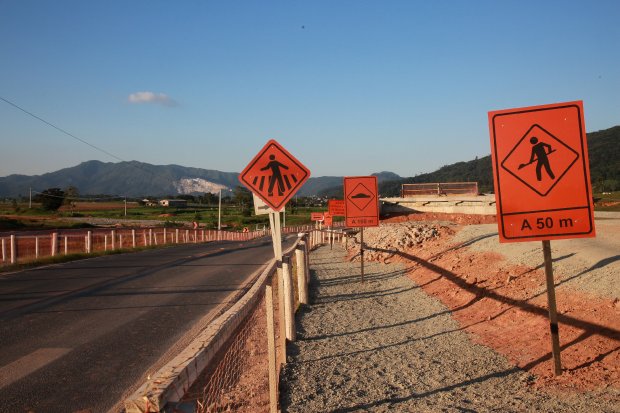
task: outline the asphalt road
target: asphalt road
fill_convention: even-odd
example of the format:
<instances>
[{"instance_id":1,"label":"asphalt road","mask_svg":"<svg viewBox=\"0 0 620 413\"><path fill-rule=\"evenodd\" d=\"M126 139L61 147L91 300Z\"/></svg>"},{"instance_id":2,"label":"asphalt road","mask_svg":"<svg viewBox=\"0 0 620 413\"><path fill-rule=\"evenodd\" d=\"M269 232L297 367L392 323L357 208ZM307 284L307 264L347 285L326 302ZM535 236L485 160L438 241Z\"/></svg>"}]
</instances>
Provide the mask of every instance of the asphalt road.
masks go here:
<instances>
[{"instance_id":1,"label":"asphalt road","mask_svg":"<svg viewBox=\"0 0 620 413\"><path fill-rule=\"evenodd\" d=\"M68 413L73 412L105 412L117 404L129 388L144 380L154 364L204 316L221 308L223 303L236 297L252 275L262 268L274 256L270 237L247 242L220 242L177 246L137 253L100 257L0 276L0 412ZM296 237L290 237L284 248Z\"/></svg>"}]
</instances>

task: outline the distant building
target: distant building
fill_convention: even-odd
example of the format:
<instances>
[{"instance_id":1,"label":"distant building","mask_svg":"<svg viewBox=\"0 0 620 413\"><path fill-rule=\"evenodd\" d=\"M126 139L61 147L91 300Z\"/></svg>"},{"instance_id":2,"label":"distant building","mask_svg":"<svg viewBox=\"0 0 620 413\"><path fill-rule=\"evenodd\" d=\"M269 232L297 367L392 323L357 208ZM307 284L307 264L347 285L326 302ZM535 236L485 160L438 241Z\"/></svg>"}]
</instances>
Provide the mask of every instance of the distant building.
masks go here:
<instances>
[{"instance_id":1,"label":"distant building","mask_svg":"<svg viewBox=\"0 0 620 413\"><path fill-rule=\"evenodd\" d=\"M177 199L164 199L159 201L159 204L164 207L170 207L183 208L187 207L187 200Z\"/></svg>"},{"instance_id":2,"label":"distant building","mask_svg":"<svg viewBox=\"0 0 620 413\"><path fill-rule=\"evenodd\" d=\"M158 205L157 201L154 201L146 198L142 200L142 202L145 206L149 207L153 207Z\"/></svg>"}]
</instances>

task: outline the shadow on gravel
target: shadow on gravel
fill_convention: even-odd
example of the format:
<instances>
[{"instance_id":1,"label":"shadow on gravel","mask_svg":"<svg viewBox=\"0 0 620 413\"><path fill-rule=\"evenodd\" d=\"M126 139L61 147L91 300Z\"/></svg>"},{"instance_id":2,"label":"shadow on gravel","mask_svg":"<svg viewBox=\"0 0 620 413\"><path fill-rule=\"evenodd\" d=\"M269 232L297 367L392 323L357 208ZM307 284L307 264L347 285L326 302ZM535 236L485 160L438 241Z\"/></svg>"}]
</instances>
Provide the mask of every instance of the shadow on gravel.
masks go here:
<instances>
[{"instance_id":1,"label":"shadow on gravel","mask_svg":"<svg viewBox=\"0 0 620 413\"><path fill-rule=\"evenodd\" d=\"M549 310L532 304L499 294L491 290L467 282L454 273L431 262L439 258L446 252L460 248L462 244L456 247L438 254L426 260L410 254L401 251L368 247L369 250L394 254L428 269L438 274L442 277L450 281L458 287L471 293L477 296L469 303L465 305L468 306L484 297L515 307L527 312L546 318ZM583 330L584 333L562 347L566 348L583 340L592 335L600 335L615 340L620 341L620 331L608 327L604 325L590 322L562 314L558 314L558 322ZM529 369L541 362L545 361L551 357L551 352L547 355L528 364L525 368ZM618 256L601 261L607 261L616 260ZM607 265L609 262L604 263L600 262L595 265Z\"/></svg>"},{"instance_id":2,"label":"shadow on gravel","mask_svg":"<svg viewBox=\"0 0 620 413\"><path fill-rule=\"evenodd\" d=\"M296 364L308 364L331 359L349 357L367 353L375 353L379 351L401 346L407 346L415 342L433 339L437 337L462 331L463 327L450 330L444 331L427 336L418 338L408 338L402 341L386 345L360 350L329 355L326 356L308 360L296 360ZM299 351L298 346L294 343L290 346L292 355L298 355ZM473 325L481 323L481 321L471 324ZM353 334L354 333L346 333L342 335ZM301 340L306 341L302 337ZM287 347L287 353L289 348ZM438 316L439 314L434 315Z\"/></svg>"},{"instance_id":3,"label":"shadow on gravel","mask_svg":"<svg viewBox=\"0 0 620 413\"><path fill-rule=\"evenodd\" d=\"M419 322L426 321L436 317L448 314L452 311L446 310L444 311L427 316L415 319L388 325L378 326L370 328L366 328L354 331L350 331L341 333L333 334L328 334L310 337L300 337L304 341L317 341L331 338L340 337L368 332L373 331L377 331L385 329L401 327L407 325L413 324Z\"/></svg>"},{"instance_id":4,"label":"shadow on gravel","mask_svg":"<svg viewBox=\"0 0 620 413\"><path fill-rule=\"evenodd\" d=\"M493 379L503 378L520 371L517 367L513 368L464 381L433 390L421 393L415 393L405 397L400 397L388 398L368 403L333 410L332 413L341 413L361 411L385 405L388 405L390 409L397 409L399 403L403 403L410 400L419 399L435 395L435 394L454 391L454 390ZM473 410L464 410L467 411L475 411Z\"/></svg>"},{"instance_id":5,"label":"shadow on gravel","mask_svg":"<svg viewBox=\"0 0 620 413\"><path fill-rule=\"evenodd\" d=\"M616 256L606 258L601 260L589 268L573 276L564 279L555 286L560 285L582 276L594 270L602 268L612 263L620 260L620 255L614 255Z\"/></svg>"},{"instance_id":6,"label":"shadow on gravel","mask_svg":"<svg viewBox=\"0 0 620 413\"><path fill-rule=\"evenodd\" d=\"M385 290L366 292L357 292L349 294L340 294L328 296L329 295L322 295L316 300L316 304L324 304L341 301L349 301L360 300L378 297L381 297L399 294L419 288L415 285L407 288L393 288Z\"/></svg>"},{"instance_id":7,"label":"shadow on gravel","mask_svg":"<svg viewBox=\"0 0 620 413\"><path fill-rule=\"evenodd\" d=\"M355 274L355 275L319 280L315 277L317 286L331 286L349 284L357 283L361 282L361 278L360 274ZM407 274L407 269L403 269L385 273L386 272L374 273L365 273L364 278L367 282L386 280L399 277ZM325 270L323 267L321 270Z\"/></svg>"}]
</instances>

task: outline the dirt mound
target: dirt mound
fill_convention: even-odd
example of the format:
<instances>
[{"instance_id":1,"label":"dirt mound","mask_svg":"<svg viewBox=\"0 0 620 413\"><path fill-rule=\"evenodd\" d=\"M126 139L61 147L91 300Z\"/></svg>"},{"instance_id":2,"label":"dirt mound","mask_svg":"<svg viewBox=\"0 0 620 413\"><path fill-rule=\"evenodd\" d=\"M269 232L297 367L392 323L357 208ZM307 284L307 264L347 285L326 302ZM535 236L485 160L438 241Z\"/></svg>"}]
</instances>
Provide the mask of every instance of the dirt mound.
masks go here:
<instances>
[{"instance_id":1,"label":"dirt mound","mask_svg":"<svg viewBox=\"0 0 620 413\"><path fill-rule=\"evenodd\" d=\"M417 222L401 222L399 223L383 223L378 227L369 227L364 230L365 260L377 260L385 263L396 254L394 252L405 250L421 244L426 241L435 238L439 236L440 232L450 231L447 227L436 224L429 224ZM361 233L357 233L348 244L349 251L352 255L352 260L359 261L360 257Z\"/></svg>"}]
</instances>

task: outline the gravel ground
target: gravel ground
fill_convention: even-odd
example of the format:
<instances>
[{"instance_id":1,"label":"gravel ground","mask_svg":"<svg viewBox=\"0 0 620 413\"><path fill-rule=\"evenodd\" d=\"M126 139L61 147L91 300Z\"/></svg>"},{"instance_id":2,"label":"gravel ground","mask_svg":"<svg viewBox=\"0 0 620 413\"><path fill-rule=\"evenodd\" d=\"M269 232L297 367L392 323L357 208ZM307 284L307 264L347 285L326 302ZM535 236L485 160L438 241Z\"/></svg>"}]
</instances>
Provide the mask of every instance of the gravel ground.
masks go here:
<instances>
[{"instance_id":1,"label":"gravel ground","mask_svg":"<svg viewBox=\"0 0 620 413\"><path fill-rule=\"evenodd\" d=\"M553 396L531 386L532 376L510 365L507 360L490 349L472 342L452 318L450 312L437 300L428 296L408 278L401 264L365 263L366 283L359 283L359 262L348 262L343 249L335 245L333 251L323 246L311 254L311 304L298 313L298 341L289 347L290 360L284 371L281 390L282 408L286 412L480 412L620 412L620 408L613 401L603 400L588 393Z\"/></svg>"}]
</instances>

